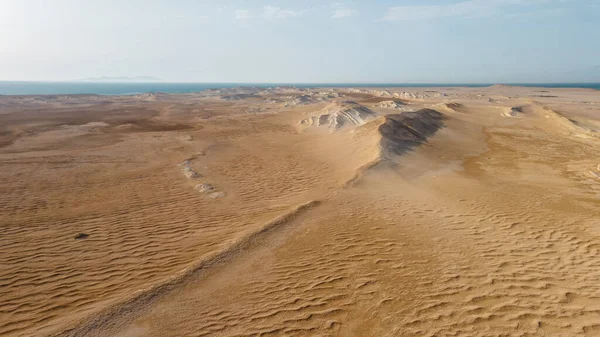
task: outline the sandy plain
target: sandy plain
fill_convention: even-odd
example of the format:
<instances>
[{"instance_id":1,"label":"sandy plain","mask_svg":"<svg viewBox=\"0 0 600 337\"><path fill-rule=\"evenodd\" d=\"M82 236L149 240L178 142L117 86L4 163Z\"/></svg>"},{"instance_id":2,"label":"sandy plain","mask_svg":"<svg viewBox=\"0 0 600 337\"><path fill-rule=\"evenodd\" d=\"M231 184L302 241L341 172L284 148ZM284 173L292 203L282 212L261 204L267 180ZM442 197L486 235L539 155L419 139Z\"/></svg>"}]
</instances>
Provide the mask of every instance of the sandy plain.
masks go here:
<instances>
[{"instance_id":1,"label":"sandy plain","mask_svg":"<svg viewBox=\"0 0 600 337\"><path fill-rule=\"evenodd\" d=\"M495 86L486 88L304 89L291 88L214 90L195 94L152 94L129 96L0 96L0 336L599 336L600 328L600 91Z\"/></svg>"}]
</instances>

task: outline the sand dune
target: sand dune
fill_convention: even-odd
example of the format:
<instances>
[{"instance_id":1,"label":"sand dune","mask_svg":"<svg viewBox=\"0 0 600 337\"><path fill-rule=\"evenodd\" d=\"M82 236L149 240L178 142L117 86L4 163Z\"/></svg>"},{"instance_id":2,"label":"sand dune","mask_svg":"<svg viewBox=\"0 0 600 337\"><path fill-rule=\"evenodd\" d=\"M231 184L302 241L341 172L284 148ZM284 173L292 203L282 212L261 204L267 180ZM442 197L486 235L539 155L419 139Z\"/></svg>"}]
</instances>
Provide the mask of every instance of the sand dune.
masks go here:
<instances>
[{"instance_id":1,"label":"sand dune","mask_svg":"<svg viewBox=\"0 0 600 337\"><path fill-rule=\"evenodd\" d=\"M465 107L463 104L455 102L447 102L443 103L439 103L437 106L449 112L460 112L462 109L463 111Z\"/></svg>"},{"instance_id":2,"label":"sand dune","mask_svg":"<svg viewBox=\"0 0 600 337\"><path fill-rule=\"evenodd\" d=\"M388 157L392 154L401 155L412 148L417 146L424 142L430 136L436 133L443 125L444 116L437 111L429 109L423 109L416 112L409 112L398 114L385 116L385 122L378 128L381 135L381 144L383 156Z\"/></svg>"},{"instance_id":3,"label":"sand dune","mask_svg":"<svg viewBox=\"0 0 600 337\"><path fill-rule=\"evenodd\" d=\"M0 97L0 242L0 336L596 336L600 334L600 262L598 136L600 93L576 89L547 89L497 86L488 88L364 89L239 88L181 95ZM411 111L392 111L383 103L397 96L410 101ZM295 104L284 103L305 96Z\"/></svg>"}]
</instances>

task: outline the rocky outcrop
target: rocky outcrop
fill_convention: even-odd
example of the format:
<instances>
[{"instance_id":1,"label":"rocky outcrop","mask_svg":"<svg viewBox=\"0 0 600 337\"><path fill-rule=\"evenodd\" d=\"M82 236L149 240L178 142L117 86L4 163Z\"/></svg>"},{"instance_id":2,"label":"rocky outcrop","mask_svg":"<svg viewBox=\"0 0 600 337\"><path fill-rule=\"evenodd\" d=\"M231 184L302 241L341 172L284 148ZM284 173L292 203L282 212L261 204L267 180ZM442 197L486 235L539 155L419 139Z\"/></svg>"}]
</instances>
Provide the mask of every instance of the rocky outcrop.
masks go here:
<instances>
[{"instance_id":1,"label":"rocky outcrop","mask_svg":"<svg viewBox=\"0 0 600 337\"><path fill-rule=\"evenodd\" d=\"M348 125L361 125L377 116L377 114L368 108L353 101L344 101L339 103L334 103L323 110L316 115L301 121L300 124L307 127L314 126L320 127L324 126L334 131Z\"/></svg>"},{"instance_id":2,"label":"rocky outcrop","mask_svg":"<svg viewBox=\"0 0 600 337\"><path fill-rule=\"evenodd\" d=\"M182 164L181 162L182 170L183 174L189 179L198 179L202 177L202 176L191 167L191 160L185 160Z\"/></svg>"},{"instance_id":3,"label":"rocky outcrop","mask_svg":"<svg viewBox=\"0 0 600 337\"><path fill-rule=\"evenodd\" d=\"M406 99L423 99L427 97L425 95L421 93L407 92L402 92L400 93L394 93L393 96L394 97Z\"/></svg>"},{"instance_id":4,"label":"rocky outcrop","mask_svg":"<svg viewBox=\"0 0 600 337\"><path fill-rule=\"evenodd\" d=\"M396 100L391 100L389 101L383 101L376 105L376 107L387 109L399 110L400 111L407 111L411 110L410 108L405 105L402 101Z\"/></svg>"},{"instance_id":5,"label":"rocky outcrop","mask_svg":"<svg viewBox=\"0 0 600 337\"><path fill-rule=\"evenodd\" d=\"M195 156L182 162L180 165L184 174L188 179L197 181L199 183L195 185L195 189L200 193L204 194L212 199L218 199L224 197L225 193L216 189L213 185L205 182L201 182L204 177L192 168L192 161L197 157Z\"/></svg>"},{"instance_id":6,"label":"rocky outcrop","mask_svg":"<svg viewBox=\"0 0 600 337\"><path fill-rule=\"evenodd\" d=\"M524 112L522 107L512 107L507 109L501 113L505 117L517 117Z\"/></svg>"},{"instance_id":7,"label":"rocky outcrop","mask_svg":"<svg viewBox=\"0 0 600 337\"><path fill-rule=\"evenodd\" d=\"M372 90L371 92L374 96L383 97L392 97L392 95L389 91L385 90Z\"/></svg>"},{"instance_id":8,"label":"rocky outcrop","mask_svg":"<svg viewBox=\"0 0 600 337\"><path fill-rule=\"evenodd\" d=\"M290 96L286 97L286 101L284 103L284 107L294 106L299 105L306 105L315 103L318 101L311 95L299 95L295 96Z\"/></svg>"}]
</instances>

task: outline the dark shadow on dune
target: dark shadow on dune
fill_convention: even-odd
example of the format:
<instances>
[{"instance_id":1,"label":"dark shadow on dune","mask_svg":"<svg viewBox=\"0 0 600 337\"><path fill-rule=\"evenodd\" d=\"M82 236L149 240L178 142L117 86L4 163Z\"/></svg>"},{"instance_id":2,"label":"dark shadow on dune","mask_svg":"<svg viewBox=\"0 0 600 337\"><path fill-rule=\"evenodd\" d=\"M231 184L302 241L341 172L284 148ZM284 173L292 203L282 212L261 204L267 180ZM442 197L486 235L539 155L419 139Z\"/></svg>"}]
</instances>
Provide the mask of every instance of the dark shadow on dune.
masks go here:
<instances>
[{"instance_id":1,"label":"dark shadow on dune","mask_svg":"<svg viewBox=\"0 0 600 337\"><path fill-rule=\"evenodd\" d=\"M440 129L445 126L444 121L447 117L435 110L429 109L422 109L415 112L405 112L398 114L390 114L385 116L385 122L379 126L378 130L381 136L380 144L381 154L377 159L362 166L356 170L355 176L346 182L344 186L349 187L354 186L361 181L364 175L373 170L395 168L397 167L397 163L394 159L425 143L429 137L433 135Z\"/></svg>"},{"instance_id":2,"label":"dark shadow on dune","mask_svg":"<svg viewBox=\"0 0 600 337\"><path fill-rule=\"evenodd\" d=\"M379 128L382 137L381 142L382 156L386 159L392 159L393 157L402 155L427 141L428 137L434 135L440 128L444 127L445 116L437 111L430 109L422 109L415 112L406 112L399 114L392 114L385 116L386 120Z\"/></svg>"}]
</instances>

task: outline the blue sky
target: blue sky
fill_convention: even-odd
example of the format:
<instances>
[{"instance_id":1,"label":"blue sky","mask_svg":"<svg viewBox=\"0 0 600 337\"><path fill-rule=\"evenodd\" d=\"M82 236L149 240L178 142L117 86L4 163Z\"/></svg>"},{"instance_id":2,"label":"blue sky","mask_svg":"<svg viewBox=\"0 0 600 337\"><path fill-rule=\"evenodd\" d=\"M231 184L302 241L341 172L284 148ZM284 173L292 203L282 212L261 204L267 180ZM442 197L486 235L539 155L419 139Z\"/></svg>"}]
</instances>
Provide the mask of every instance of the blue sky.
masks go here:
<instances>
[{"instance_id":1,"label":"blue sky","mask_svg":"<svg viewBox=\"0 0 600 337\"><path fill-rule=\"evenodd\" d=\"M592 73L600 77L600 0L418 0L346 1L342 2L274 0L265 1L139 0L0 0L0 80L66 80L105 76L155 76L168 81L225 82L475 82L562 82L594 80Z\"/></svg>"}]
</instances>

